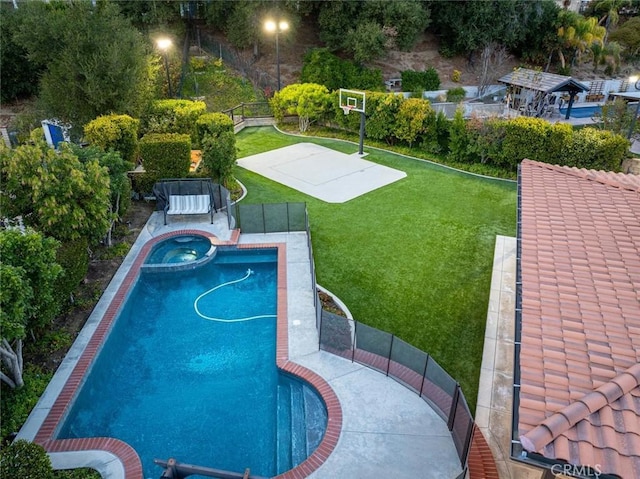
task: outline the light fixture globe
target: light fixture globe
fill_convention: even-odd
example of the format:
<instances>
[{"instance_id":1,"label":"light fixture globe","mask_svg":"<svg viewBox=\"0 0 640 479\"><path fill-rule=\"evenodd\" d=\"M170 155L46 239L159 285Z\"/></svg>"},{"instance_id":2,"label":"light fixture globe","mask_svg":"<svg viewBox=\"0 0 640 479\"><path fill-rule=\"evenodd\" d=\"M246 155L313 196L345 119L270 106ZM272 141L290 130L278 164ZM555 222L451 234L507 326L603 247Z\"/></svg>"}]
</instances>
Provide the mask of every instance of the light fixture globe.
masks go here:
<instances>
[{"instance_id":1,"label":"light fixture globe","mask_svg":"<svg viewBox=\"0 0 640 479\"><path fill-rule=\"evenodd\" d=\"M171 39L165 38L160 38L162 39L158 39L156 43L158 47L159 48L164 51L165 51L171 47L172 43Z\"/></svg>"}]
</instances>

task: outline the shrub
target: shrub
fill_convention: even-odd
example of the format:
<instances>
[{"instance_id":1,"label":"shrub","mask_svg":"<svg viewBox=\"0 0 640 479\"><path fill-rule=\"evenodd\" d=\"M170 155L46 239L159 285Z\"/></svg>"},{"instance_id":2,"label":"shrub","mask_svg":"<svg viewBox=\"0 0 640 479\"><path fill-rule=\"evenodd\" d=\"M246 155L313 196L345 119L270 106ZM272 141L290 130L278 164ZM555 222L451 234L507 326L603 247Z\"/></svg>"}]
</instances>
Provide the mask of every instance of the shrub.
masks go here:
<instances>
[{"instance_id":1,"label":"shrub","mask_svg":"<svg viewBox=\"0 0 640 479\"><path fill-rule=\"evenodd\" d=\"M128 162L135 163L138 151L138 134L140 121L127 115L107 115L96 118L84 126L84 136L86 141L101 148L104 152L112 149L120 153L121 157Z\"/></svg>"},{"instance_id":2,"label":"shrub","mask_svg":"<svg viewBox=\"0 0 640 479\"><path fill-rule=\"evenodd\" d=\"M305 132L311 123L320 120L331 107L330 105L332 97L325 86L319 84L309 83L295 84L289 85L274 95L270 102L275 117L278 122L282 121L285 115L297 115L299 122L299 128L301 132Z\"/></svg>"},{"instance_id":3,"label":"shrub","mask_svg":"<svg viewBox=\"0 0 640 479\"><path fill-rule=\"evenodd\" d=\"M3 448L0 452L0 476L6 478L35 479L53 479L53 471L50 460L43 447L37 444L29 442L25 440L18 440L8 446Z\"/></svg>"},{"instance_id":4,"label":"shrub","mask_svg":"<svg viewBox=\"0 0 640 479\"><path fill-rule=\"evenodd\" d=\"M213 179L219 183L225 185L233 176L233 169L236 163L237 154L236 143L236 138L233 131L222 131L217 135L205 134L202 140L202 150L203 166Z\"/></svg>"},{"instance_id":5,"label":"shrub","mask_svg":"<svg viewBox=\"0 0 640 479\"><path fill-rule=\"evenodd\" d=\"M457 83L461 81L461 71L457 70L454 69L451 76L452 81Z\"/></svg>"},{"instance_id":6,"label":"shrub","mask_svg":"<svg viewBox=\"0 0 640 479\"><path fill-rule=\"evenodd\" d=\"M13 433L18 432L26 420L31 411L38 401L45 389L51 378L51 375L43 372L35 366L29 364L25 364L25 368L23 373L24 387L13 389L3 387L0 399L1 410L0 421L0 436L4 438ZM0 477L16 477L14 476L6 476L0 472Z\"/></svg>"},{"instance_id":7,"label":"shrub","mask_svg":"<svg viewBox=\"0 0 640 479\"><path fill-rule=\"evenodd\" d=\"M230 117L222 113L206 113L201 115L196 122L198 140L198 144L202 146L202 141L205 135L219 136L223 132L228 131L233 133L234 129L234 124Z\"/></svg>"},{"instance_id":8,"label":"shrub","mask_svg":"<svg viewBox=\"0 0 640 479\"><path fill-rule=\"evenodd\" d=\"M548 162L550 158L556 156L555 152L549 152L547 149L547 139L549 138L552 125L547 121L539 118L523 117L519 117L510 121L506 121L498 123L505 128L505 134L501 150L496 161L499 164L515 171L519 163L526 158L537 161Z\"/></svg>"},{"instance_id":9,"label":"shrub","mask_svg":"<svg viewBox=\"0 0 640 479\"><path fill-rule=\"evenodd\" d=\"M447 92L446 97L447 102L452 102L457 103L463 101L466 95L466 92L464 88L460 87L456 87L456 88L449 89Z\"/></svg>"},{"instance_id":10,"label":"shrub","mask_svg":"<svg viewBox=\"0 0 640 479\"><path fill-rule=\"evenodd\" d=\"M173 133L162 134L152 133L144 136L140 141L140 153L145 171L144 178L136 178L136 183L139 187L141 182L145 185L152 185L161 178L180 178L188 176L191 160L191 141L189 135ZM151 191L151 189L147 190L136 190L140 192Z\"/></svg>"},{"instance_id":11,"label":"shrub","mask_svg":"<svg viewBox=\"0 0 640 479\"><path fill-rule=\"evenodd\" d=\"M324 85L330 92L341 88L380 91L384 91L384 84L381 70L365 68L347 60L342 60L325 48L319 48L308 51L305 55L300 79L301 83L313 83Z\"/></svg>"},{"instance_id":12,"label":"shrub","mask_svg":"<svg viewBox=\"0 0 640 479\"><path fill-rule=\"evenodd\" d=\"M89 263L88 250L88 243L85 237L74 241L67 241L61 244L57 252L56 259L57 263L63 268L63 274L56 280L56 287L58 296L64 301L70 298L80 283L87 275Z\"/></svg>"},{"instance_id":13,"label":"shrub","mask_svg":"<svg viewBox=\"0 0 640 479\"><path fill-rule=\"evenodd\" d=\"M440 81L439 76L435 68L431 67L430 68L422 72L411 70L406 70L401 72L402 86L403 91L431 91L438 90L440 86Z\"/></svg>"},{"instance_id":14,"label":"shrub","mask_svg":"<svg viewBox=\"0 0 640 479\"><path fill-rule=\"evenodd\" d=\"M196 124L198 117L206 112L206 105L203 101L180 100L170 99L168 100L158 100L153 102L149 110L143 119L143 130L145 134L152 133L173 133L188 134L194 144L197 144L197 133Z\"/></svg>"},{"instance_id":15,"label":"shrub","mask_svg":"<svg viewBox=\"0 0 640 479\"><path fill-rule=\"evenodd\" d=\"M396 126L395 134L397 138L406 142L411 147L416 140L423 139L424 135L430 131L434 140L435 138L435 113L428 101L416 98L410 98L401 103L399 108Z\"/></svg>"},{"instance_id":16,"label":"shrub","mask_svg":"<svg viewBox=\"0 0 640 479\"><path fill-rule=\"evenodd\" d=\"M385 141L389 144L393 144L396 138L395 134L400 107L405 100L403 96L391 93L387 94L379 93L369 93L366 100L367 104L367 112L366 133L369 138Z\"/></svg>"},{"instance_id":17,"label":"shrub","mask_svg":"<svg viewBox=\"0 0 640 479\"><path fill-rule=\"evenodd\" d=\"M622 161L625 157L629 147L629 143L627 139L617 134L607 131L598 130L593 128L589 127L574 131L573 140L567 145L563 157L558 160L565 160L561 164L581 168L596 169L610 171L619 171Z\"/></svg>"}]
</instances>

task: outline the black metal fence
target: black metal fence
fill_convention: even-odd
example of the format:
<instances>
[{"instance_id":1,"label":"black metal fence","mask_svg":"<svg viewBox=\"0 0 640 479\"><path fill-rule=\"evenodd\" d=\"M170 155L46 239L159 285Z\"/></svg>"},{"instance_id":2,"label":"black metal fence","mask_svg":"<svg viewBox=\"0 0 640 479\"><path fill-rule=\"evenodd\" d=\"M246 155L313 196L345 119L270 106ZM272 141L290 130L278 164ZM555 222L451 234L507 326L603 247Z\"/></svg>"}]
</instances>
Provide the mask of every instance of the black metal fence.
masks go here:
<instances>
[{"instance_id":1,"label":"black metal fence","mask_svg":"<svg viewBox=\"0 0 640 479\"><path fill-rule=\"evenodd\" d=\"M474 420L459 384L429 355L391 334L377 329L357 321L323 311L319 329L320 349L372 368L392 378L412 390L428 403L441 418L446 421L456 447L462 467L465 470L474 426Z\"/></svg>"},{"instance_id":2,"label":"black metal fence","mask_svg":"<svg viewBox=\"0 0 640 479\"><path fill-rule=\"evenodd\" d=\"M308 217L305 203L280 203L276 204L237 204L235 209L236 227L240 228L243 233L265 233L286 232L305 231L308 223Z\"/></svg>"},{"instance_id":3,"label":"black metal fence","mask_svg":"<svg viewBox=\"0 0 640 479\"><path fill-rule=\"evenodd\" d=\"M475 422L460 386L431 356L392 334L377 329L355 320L336 315L322 309L322 303L316 293L316 324L319 334L319 349L367 366L389 376L417 394L446 422L456 448L463 471L456 479L465 478ZM308 214L305 203L235 205L237 222L243 233L262 233L306 231L313 288L317 287L316 282Z\"/></svg>"}]
</instances>

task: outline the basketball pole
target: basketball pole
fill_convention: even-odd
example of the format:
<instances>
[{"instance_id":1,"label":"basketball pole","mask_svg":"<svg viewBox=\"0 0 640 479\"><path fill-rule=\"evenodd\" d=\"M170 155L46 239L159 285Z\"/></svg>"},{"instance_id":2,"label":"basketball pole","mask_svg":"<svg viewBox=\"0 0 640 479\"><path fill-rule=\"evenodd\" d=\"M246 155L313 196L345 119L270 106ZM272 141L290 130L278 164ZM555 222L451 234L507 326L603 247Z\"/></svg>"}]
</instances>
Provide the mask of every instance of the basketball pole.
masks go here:
<instances>
[{"instance_id":1,"label":"basketball pole","mask_svg":"<svg viewBox=\"0 0 640 479\"><path fill-rule=\"evenodd\" d=\"M359 151L359 155L363 155L363 148L365 129L365 114L364 112L360 112L360 120Z\"/></svg>"}]
</instances>

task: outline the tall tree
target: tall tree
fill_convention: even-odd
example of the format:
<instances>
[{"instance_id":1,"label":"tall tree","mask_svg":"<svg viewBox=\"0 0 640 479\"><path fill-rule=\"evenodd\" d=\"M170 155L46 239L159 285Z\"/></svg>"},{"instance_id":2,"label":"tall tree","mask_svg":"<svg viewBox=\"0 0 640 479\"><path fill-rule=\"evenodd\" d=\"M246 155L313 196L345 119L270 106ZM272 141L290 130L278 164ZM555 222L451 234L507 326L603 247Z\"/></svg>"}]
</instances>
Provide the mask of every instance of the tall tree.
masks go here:
<instances>
[{"instance_id":1,"label":"tall tree","mask_svg":"<svg viewBox=\"0 0 640 479\"><path fill-rule=\"evenodd\" d=\"M619 10L625 6L629 6L632 4L631 0L597 0L594 4L593 8L594 12L600 16L598 23L606 28L607 35L611 28L616 26L619 21Z\"/></svg>"},{"instance_id":2,"label":"tall tree","mask_svg":"<svg viewBox=\"0 0 640 479\"><path fill-rule=\"evenodd\" d=\"M80 127L97 116L110 113L127 113L137 118L152 94L153 81L158 64L152 57L142 36L120 12L116 3L100 1L94 6L88 1L47 3L41 2L27 2L19 8L21 24L13 39L28 51L28 58L37 65L43 66L45 70L40 81L40 100L47 114Z\"/></svg>"},{"instance_id":3,"label":"tall tree","mask_svg":"<svg viewBox=\"0 0 640 479\"><path fill-rule=\"evenodd\" d=\"M71 152L76 155L83 165L90 163L96 163L107 170L109 175L110 199L109 216L109 227L107 233L106 241L107 246L111 246L111 236L115 224L126 211L130 203L131 181L126 173L133 169L133 164L124 160L118 152L111 150L105 151L96 146L82 147L70 144Z\"/></svg>"},{"instance_id":4,"label":"tall tree","mask_svg":"<svg viewBox=\"0 0 640 479\"><path fill-rule=\"evenodd\" d=\"M618 42L623 49L622 54L624 57L630 60L634 60L640 58L640 17L633 17L621 24L621 25L609 35L609 40Z\"/></svg>"},{"instance_id":5,"label":"tall tree","mask_svg":"<svg viewBox=\"0 0 640 479\"><path fill-rule=\"evenodd\" d=\"M37 81L43 68L27 60L27 50L15 42L14 35L19 26L18 11L2 5L2 20L0 24L0 65L0 83L2 87L0 91L0 100L4 103L25 97L29 97L37 93Z\"/></svg>"},{"instance_id":6,"label":"tall tree","mask_svg":"<svg viewBox=\"0 0 640 479\"><path fill-rule=\"evenodd\" d=\"M42 129L33 131L31 142L12 150L0 145L0 179L3 186L0 196L0 208L4 216L13 217L21 215L25 223L46 234L62 241L84 238L94 242L103 238L109 228L110 190L109 174L106 168L99 165L97 161L89 161L81 163L68 147L64 147L58 152L49 147L42 137Z\"/></svg>"},{"instance_id":7,"label":"tall tree","mask_svg":"<svg viewBox=\"0 0 640 479\"><path fill-rule=\"evenodd\" d=\"M23 231L17 228L0 230L0 271L2 275L2 287L0 291L0 356L7 373L0 373L0 379L11 387L21 387L23 383L22 375L23 367L22 349L28 330L37 330L52 320L59 311L60 303L55 286L62 269L56 262L56 253L59 243L30 229Z\"/></svg>"},{"instance_id":8,"label":"tall tree","mask_svg":"<svg viewBox=\"0 0 640 479\"><path fill-rule=\"evenodd\" d=\"M591 53L592 45L597 44L600 46L604 46L604 38L606 31L604 27L599 26L596 17L585 18L578 14L562 11L560 15L562 20L562 24L558 30L558 38L560 42L559 48L557 49L562 69L568 71L565 54L570 55L571 61L571 66L580 61L582 56L586 52Z\"/></svg>"},{"instance_id":9,"label":"tall tree","mask_svg":"<svg viewBox=\"0 0 640 479\"><path fill-rule=\"evenodd\" d=\"M374 0L363 2L359 19L359 23L365 19L377 22L393 43L387 46L398 48L402 50L410 50L413 46L421 33L425 31L430 22L430 13L423 2L412 0L397 0L392 2L384 0Z\"/></svg>"}]
</instances>

